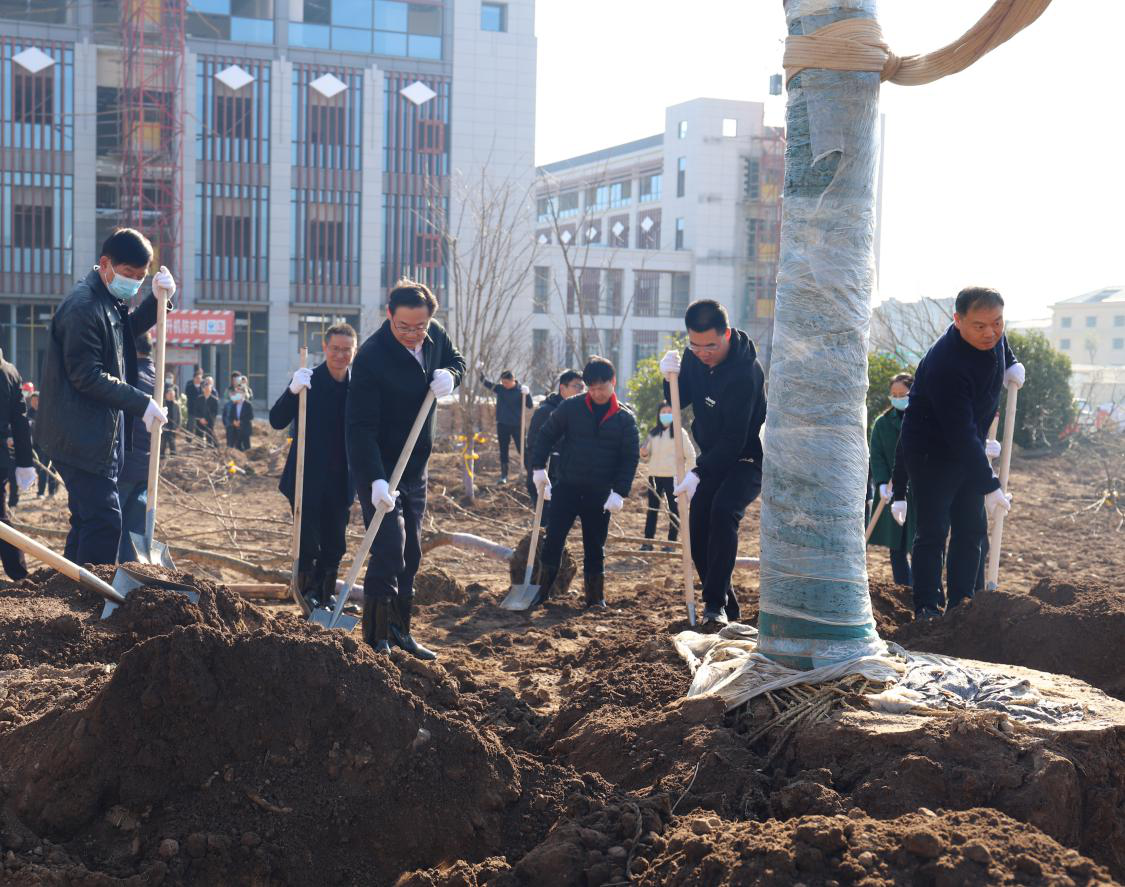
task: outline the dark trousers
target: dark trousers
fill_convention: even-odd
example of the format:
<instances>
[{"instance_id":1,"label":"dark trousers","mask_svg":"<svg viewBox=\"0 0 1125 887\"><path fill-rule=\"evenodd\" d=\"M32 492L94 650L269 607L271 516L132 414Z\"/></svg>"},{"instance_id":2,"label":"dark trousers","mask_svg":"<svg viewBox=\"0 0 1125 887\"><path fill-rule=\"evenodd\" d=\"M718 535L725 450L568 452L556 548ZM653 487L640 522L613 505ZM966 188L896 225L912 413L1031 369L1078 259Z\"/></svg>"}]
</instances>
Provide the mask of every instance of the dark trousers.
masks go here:
<instances>
[{"instance_id":1,"label":"dark trousers","mask_svg":"<svg viewBox=\"0 0 1125 887\"><path fill-rule=\"evenodd\" d=\"M513 445L517 452L520 453L520 429L518 425L501 424L497 423L497 427L500 461L500 471L505 477L508 473L509 461L509 442Z\"/></svg>"},{"instance_id":2,"label":"dark trousers","mask_svg":"<svg viewBox=\"0 0 1125 887\"><path fill-rule=\"evenodd\" d=\"M987 530L983 494L974 491L967 483L964 470L959 463L936 459L925 455L907 455L907 468L914 495L917 523L912 555L914 605L916 613L923 608L939 609L942 603L941 576L947 534L949 538L946 571L949 605L954 606L973 595L981 562L981 542Z\"/></svg>"},{"instance_id":3,"label":"dark trousers","mask_svg":"<svg viewBox=\"0 0 1125 887\"><path fill-rule=\"evenodd\" d=\"M610 515L603 509L610 492L609 488L580 486L560 482L553 486L550 513L542 556L543 564L555 567L559 566L567 537L576 519L581 519L583 548L583 572L587 575L599 575L604 573L604 547L608 532Z\"/></svg>"},{"instance_id":4,"label":"dark trousers","mask_svg":"<svg viewBox=\"0 0 1125 887\"><path fill-rule=\"evenodd\" d=\"M28 575L25 556L22 551L5 541L0 540L0 560L5 572L12 581L19 581ZM7 486L8 480L5 472L0 472L0 521L10 524L10 516L8 512Z\"/></svg>"},{"instance_id":5,"label":"dark trousers","mask_svg":"<svg viewBox=\"0 0 1125 887\"><path fill-rule=\"evenodd\" d=\"M37 480L38 478L37 493L39 496L43 496L45 491L52 496L58 491L58 482L52 474L42 468L37 468ZM37 458L42 462L44 462L42 455L37 453Z\"/></svg>"},{"instance_id":6,"label":"dark trousers","mask_svg":"<svg viewBox=\"0 0 1125 887\"><path fill-rule=\"evenodd\" d=\"M333 492L339 485L337 481L331 479L324 486L332 489L318 493L307 485L302 503L301 533L298 571L305 573L312 573L318 581L330 574L336 574L346 549L346 531L350 518L350 502L341 501L339 494ZM389 515L383 522L391 520Z\"/></svg>"},{"instance_id":7,"label":"dark trousers","mask_svg":"<svg viewBox=\"0 0 1125 887\"><path fill-rule=\"evenodd\" d=\"M136 551L130 534L134 533L143 538L145 532L147 501L147 479L119 485L118 491L121 513L121 528L118 559L121 563L136 560Z\"/></svg>"},{"instance_id":8,"label":"dark trousers","mask_svg":"<svg viewBox=\"0 0 1125 887\"><path fill-rule=\"evenodd\" d=\"M364 583L364 597L413 599L413 582L421 561L421 527L427 501L427 480L423 479L399 483L396 507L385 515L373 543ZM359 493L365 526L369 526L376 509L370 501L370 487Z\"/></svg>"},{"instance_id":9,"label":"dark trousers","mask_svg":"<svg viewBox=\"0 0 1125 887\"><path fill-rule=\"evenodd\" d=\"M725 608L729 618L736 619L740 617L740 609L730 583L737 555L739 525L749 504L755 500L761 491L761 467L754 462L739 461L723 476L712 475L702 478L690 503L691 555L703 586L702 597L707 610L718 611Z\"/></svg>"},{"instance_id":10,"label":"dark trousers","mask_svg":"<svg viewBox=\"0 0 1125 887\"><path fill-rule=\"evenodd\" d=\"M6 477L7 487L7 505L11 507L17 506L20 498L20 490L15 478L15 465L13 464L7 471ZM0 445L3 445L1 441Z\"/></svg>"},{"instance_id":11,"label":"dark trousers","mask_svg":"<svg viewBox=\"0 0 1125 887\"><path fill-rule=\"evenodd\" d=\"M70 527L64 551L65 558L80 564L114 564L117 556L122 526L122 514L116 478L94 474L77 467L59 463L55 466L67 487L70 516Z\"/></svg>"},{"instance_id":12,"label":"dark trousers","mask_svg":"<svg viewBox=\"0 0 1125 887\"><path fill-rule=\"evenodd\" d=\"M909 587L912 586L912 574L908 552L904 549L890 549L890 561L892 572L893 580L895 584Z\"/></svg>"},{"instance_id":13,"label":"dark trousers","mask_svg":"<svg viewBox=\"0 0 1125 887\"><path fill-rule=\"evenodd\" d=\"M161 457L167 453L176 454L176 439L177 429L170 429L161 433Z\"/></svg>"},{"instance_id":14,"label":"dark trousers","mask_svg":"<svg viewBox=\"0 0 1125 887\"><path fill-rule=\"evenodd\" d=\"M678 504L673 491L676 481L671 477L650 477L648 478L647 501L647 509L644 536L648 540L654 538L662 497L666 500L670 515L668 535L668 541L673 542L678 539L678 525L679 519Z\"/></svg>"}]
</instances>

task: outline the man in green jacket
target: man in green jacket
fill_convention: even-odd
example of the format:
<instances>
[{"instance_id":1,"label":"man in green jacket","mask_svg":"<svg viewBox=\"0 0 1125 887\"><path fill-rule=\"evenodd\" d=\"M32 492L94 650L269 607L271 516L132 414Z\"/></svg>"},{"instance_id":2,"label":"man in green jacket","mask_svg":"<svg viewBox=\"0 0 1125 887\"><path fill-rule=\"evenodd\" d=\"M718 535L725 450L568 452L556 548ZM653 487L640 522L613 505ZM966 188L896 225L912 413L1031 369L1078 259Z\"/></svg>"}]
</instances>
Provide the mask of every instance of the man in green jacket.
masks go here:
<instances>
[{"instance_id":1,"label":"man in green jacket","mask_svg":"<svg viewBox=\"0 0 1125 887\"><path fill-rule=\"evenodd\" d=\"M870 451L870 474L879 496L889 506L893 497L892 479L898 442L913 376L901 372L892 379L890 390L891 407L876 419L871 432ZM912 587L912 576L908 554L913 544L915 529L914 509L907 506L900 522L892 507L885 507L867 544L889 547L893 579L896 584ZM909 506L911 499L909 490L903 504Z\"/></svg>"}]
</instances>

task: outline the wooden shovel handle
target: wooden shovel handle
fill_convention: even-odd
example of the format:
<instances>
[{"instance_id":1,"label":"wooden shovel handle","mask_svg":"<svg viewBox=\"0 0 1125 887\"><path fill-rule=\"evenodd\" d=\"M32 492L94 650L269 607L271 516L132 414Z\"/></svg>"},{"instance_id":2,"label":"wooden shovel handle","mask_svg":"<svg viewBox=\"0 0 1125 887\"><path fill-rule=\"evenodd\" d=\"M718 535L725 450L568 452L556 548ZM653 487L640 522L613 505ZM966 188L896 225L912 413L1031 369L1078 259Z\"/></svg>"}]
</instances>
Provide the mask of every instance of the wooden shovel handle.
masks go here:
<instances>
[{"instance_id":1,"label":"wooden shovel handle","mask_svg":"<svg viewBox=\"0 0 1125 887\"><path fill-rule=\"evenodd\" d=\"M307 411L307 388L302 388L298 396L298 412L296 432L292 446L296 448L294 501L294 524L291 555L292 559L290 587L290 595L301 609L304 615L308 616L311 611L303 596L298 590L299 562L303 502L303 485L305 466L305 446ZM308 348L302 345L299 350L301 368L307 368Z\"/></svg>"},{"instance_id":2,"label":"wooden shovel handle","mask_svg":"<svg viewBox=\"0 0 1125 887\"><path fill-rule=\"evenodd\" d=\"M691 558L690 519L690 499L682 492L679 497L680 518L679 523L682 546L682 566L685 604L688 611L689 624L693 627L696 623L694 588L694 569ZM680 394L678 384L679 373L671 373L669 379L669 386L672 406L674 443L678 478L681 483L686 476L686 458L683 445Z\"/></svg>"},{"instance_id":3,"label":"wooden shovel handle","mask_svg":"<svg viewBox=\"0 0 1125 887\"><path fill-rule=\"evenodd\" d=\"M119 604L124 603L124 598L111 586L93 574L5 523L0 521L0 540L7 542L29 555L48 565L69 578Z\"/></svg>"}]
</instances>

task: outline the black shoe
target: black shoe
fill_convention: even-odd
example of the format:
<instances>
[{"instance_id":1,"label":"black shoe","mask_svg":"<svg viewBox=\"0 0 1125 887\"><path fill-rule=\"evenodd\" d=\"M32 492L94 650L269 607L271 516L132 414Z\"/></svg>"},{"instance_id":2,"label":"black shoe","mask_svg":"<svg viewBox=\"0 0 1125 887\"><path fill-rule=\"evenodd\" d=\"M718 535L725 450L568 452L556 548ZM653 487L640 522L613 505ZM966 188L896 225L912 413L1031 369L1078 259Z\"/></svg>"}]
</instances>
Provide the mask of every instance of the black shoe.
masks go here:
<instances>
[{"instance_id":1,"label":"black shoe","mask_svg":"<svg viewBox=\"0 0 1125 887\"><path fill-rule=\"evenodd\" d=\"M327 608L331 606L332 599L336 592L337 571L333 570L317 578L311 592L312 595L316 598L318 606Z\"/></svg>"},{"instance_id":2,"label":"black shoe","mask_svg":"<svg viewBox=\"0 0 1125 887\"><path fill-rule=\"evenodd\" d=\"M653 544L646 543L640 546L640 551L645 552L649 552L653 551Z\"/></svg>"},{"instance_id":3,"label":"black shoe","mask_svg":"<svg viewBox=\"0 0 1125 887\"><path fill-rule=\"evenodd\" d=\"M942 615L941 611L935 608L929 607L923 607L915 613L915 622L922 622L940 619Z\"/></svg>"},{"instance_id":4,"label":"black shoe","mask_svg":"<svg viewBox=\"0 0 1125 887\"><path fill-rule=\"evenodd\" d=\"M390 613L391 601L385 598L376 598L365 595L364 600L362 618L362 628L364 641L370 645L377 653L390 655L391 650L389 638Z\"/></svg>"},{"instance_id":5,"label":"black shoe","mask_svg":"<svg viewBox=\"0 0 1125 887\"><path fill-rule=\"evenodd\" d=\"M733 590L728 590L724 610L727 617L730 622L739 622L741 614L740 606L734 594Z\"/></svg>"},{"instance_id":6,"label":"black shoe","mask_svg":"<svg viewBox=\"0 0 1125 887\"><path fill-rule=\"evenodd\" d=\"M537 569L539 590L526 610L528 612L541 605L550 598L554 583L557 577L559 569L558 565L553 566L541 563ZM533 572L533 584L537 578Z\"/></svg>"},{"instance_id":7,"label":"black shoe","mask_svg":"<svg viewBox=\"0 0 1125 887\"><path fill-rule=\"evenodd\" d=\"M508 482L508 478L507 474L501 474L499 481L499 485L506 485Z\"/></svg>"},{"instance_id":8,"label":"black shoe","mask_svg":"<svg viewBox=\"0 0 1125 887\"><path fill-rule=\"evenodd\" d=\"M302 571L298 573L297 590L311 610L323 606L319 599L319 586L312 571Z\"/></svg>"},{"instance_id":9,"label":"black shoe","mask_svg":"<svg viewBox=\"0 0 1125 887\"><path fill-rule=\"evenodd\" d=\"M416 642L411 635L412 597L406 599L400 595L393 599L393 608L392 619L390 623L390 635L395 644L416 658L429 661L437 660L437 654Z\"/></svg>"},{"instance_id":10,"label":"black shoe","mask_svg":"<svg viewBox=\"0 0 1125 887\"><path fill-rule=\"evenodd\" d=\"M587 609L606 609L606 605L604 593L604 574L583 574L583 582L585 597L585 605Z\"/></svg>"}]
</instances>

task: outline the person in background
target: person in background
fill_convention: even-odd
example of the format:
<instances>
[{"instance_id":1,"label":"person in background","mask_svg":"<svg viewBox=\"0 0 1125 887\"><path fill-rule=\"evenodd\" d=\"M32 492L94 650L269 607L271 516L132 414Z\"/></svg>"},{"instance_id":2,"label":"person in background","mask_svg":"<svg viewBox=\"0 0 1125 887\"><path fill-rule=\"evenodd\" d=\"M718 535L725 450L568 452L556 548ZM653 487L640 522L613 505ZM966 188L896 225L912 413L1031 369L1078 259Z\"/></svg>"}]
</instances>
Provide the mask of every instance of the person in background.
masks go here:
<instances>
[{"instance_id":1,"label":"person in background","mask_svg":"<svg viewBox=\"0 0 1125 887\"><path fill-rule=\"evenodd\" d=\"M58 482L54 474L46 469L47 461L37 442L35 426L39 410L40 398L39 392L35 392L28 399L28 417L32 435L33 445L33 451L36 458L43 467L36 466L38 478L37 497L41 498L45 496L52 497L58 492Z\"/></svg>"},{"instance_id":2,"label":"person in background","mask_svg":"<svg viewBox=\"0 0 1125 887\"><path fill-rule=\"evenodd\" d=\"M914 377L907 373L899 373L892 379L890 387L890 407L877 418L872 427L869 457L871 480L886 505L867 544L889 548L893 580L897 585L912 587L912 578L909 556L913 543L915 530L914 515L900 507L902 522L898 520L893 502L894 472L903 416L909 402L909 394ZM902 505L906 507L913 497L908 489Z\"/></svg>"},{"instance_id":3,"label":"person in background","mask_svg":"<svg viewBox=\"0 0 1125 887\"><path fill-rule=\"evenodd\" d=\"M525 405L527 409L534 409L529 389L526 385L519 385L511 370L506 369L501 372L499 384L488 381L482 371L480 375L480 382L496 395L496 423L500 462L500 484L508 483L509 465L509 443L511 442L519 453L521 442L522 409Z\"/></svg>"},{"instance_id":4,"label":"person in background","mask_svg":"<svg viewBox=\"0 0 1125 887\"><path fill-rule=\"evenodd\" d=\"M196 366L193 372L192 378L185 387L188 415L193 415L192 408L193 403L197 400L201 393L204 373L201 367Z\"/></svg>"},{"instance_id":5,"label":"person in background","mask_svg":"<svg viewBox=\"0 0 1125 887\"><path fill-rule=\"evenodd\" d=\"M214 382L212 376L204 376L201 383L199 396L189 404L189 421L192 427L192 431L196 436L201 437L208 446L217 447L217 440L215 436L216 422L219 412L219 401L217 396L214 392Z\"/></svg>"},{"instance_id":6,"label":"person in background","mask_svg":"<svg viewBox=\"0 0 1125 887\"><path fill-rule=\"evenodd\" d=\"M161 457L167 453L176 455L176 438L182 423L182 415L175 384L166 384L164 391L164 404L169 414L169 421L161 437Z\"/></svg>"},{"instance_id":7,"label":"person in background","mask_svg":"<svg viewBox=\"0 0 1125 887\"><path fill-rule=\"evenodd\" d=\"M11 473L15 484L27 491L35 481L36 474L32 462L32 438L27 416L27 405L22 393L20 375L14 366L5 360L0 349L0 521L10 522L5 488L9 480L9 459L15 466ZM27 576L26 559L21 551L8 543L0 540L0 563L11 580L18 581ZM10 435L13 450L10 456L6 443Z\"/></svg>"},{"instance_id":8,"label":"person in background","mask_svg":"<svg viewBox=\"0 0 1125 887\"><path fill-rule=\"evenodd\" d=\"M556 392L549 395L542 401L531 417L527 433L524 460L527 476L527 487L533 509L537 503L538 491L533 479L531 463L531 455L534 451L534 442L537 435L556 408L568 398L582 394L585 389L581 374L574 370L569 369L562 372L559 377ZM555 483L558 477L557 452L552 452L547 468L550 483ZM546 527L551 503L545 501L541 519L541 526Z\"/></svg>"},{"instance_id":9,"label":"person in background","mask_svg":"<svg viewBox=\"0 0 1125 887\"><path fill-rule=\"evenodd\" d=\"M669 514L668 542L674 542L678 539L679 519L678 504L673 490L677 482L678 473L673 424L673 410L671 404L664 402L658 409L657 423L650 431L640 449L640 458L648 464L647 507L644 535L645 539L654 539L662 498L667 502ZM687 472L695 467L696 453L687 430L680 428ZM649 542L641 546L641 551L650 551L654 548ZM671 550L671 546L665 546L665 550Z\"/></svg>"},{"instance_id":10,"label":"person in background","mask_svg":"<svg viewBox=\"0 0 1125 887\"><path fill-rule=\"evenodd\" d=\"M126 451L123 465L118 477L118 486L122 517L122 529L119 543L118 562L127 562L137 559L132 539L133 534L143 537L145 533L149 456L151 436L141 423L132 423L132 448ZM137 360L137 388L144 393L152 395L155 383L155 367L152 359L153 339L147 331L136 338Z\"/></svg>"},{"instance_id":11,"label":"person in background","mask_svg":"<svg viewBox=\"0 0 1125 887\"><path fill-rule=\"evenodd\" d=\"M226 430L226 443L228 447L244 451L250 449L252 434L252 424L254 416L253 407L246 396L244 389L240 387L230 394L228 402L223 408L222 420Z\"/></svg>"}]
</instances>

